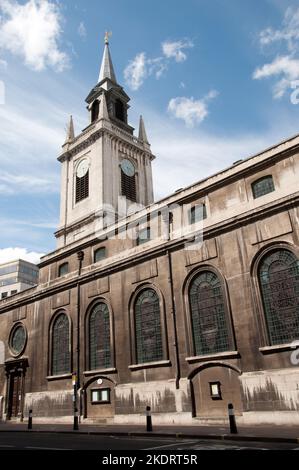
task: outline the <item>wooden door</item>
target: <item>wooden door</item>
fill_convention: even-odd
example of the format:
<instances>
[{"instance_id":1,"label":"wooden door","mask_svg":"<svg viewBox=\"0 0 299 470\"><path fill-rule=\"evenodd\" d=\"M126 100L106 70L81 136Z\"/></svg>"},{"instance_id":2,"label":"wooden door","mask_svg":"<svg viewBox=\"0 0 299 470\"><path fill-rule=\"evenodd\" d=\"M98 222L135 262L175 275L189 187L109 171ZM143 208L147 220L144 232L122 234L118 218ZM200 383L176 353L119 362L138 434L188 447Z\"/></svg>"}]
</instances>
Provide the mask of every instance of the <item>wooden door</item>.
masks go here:
<instances>
[{"instance_id":1,"label":"wooden door","mask_svg":"<svg viewBox=\"0 0 299 470\"><path fill-rule=\"evenodd\" d=\"M10 385L9 404L8 408L9 410L9 418L13 418L18 417L20 411L21 403L21 395L22 391L21 388L22 382L20 373L15 373L11 375Z\"/></svg>"}]
</instances>

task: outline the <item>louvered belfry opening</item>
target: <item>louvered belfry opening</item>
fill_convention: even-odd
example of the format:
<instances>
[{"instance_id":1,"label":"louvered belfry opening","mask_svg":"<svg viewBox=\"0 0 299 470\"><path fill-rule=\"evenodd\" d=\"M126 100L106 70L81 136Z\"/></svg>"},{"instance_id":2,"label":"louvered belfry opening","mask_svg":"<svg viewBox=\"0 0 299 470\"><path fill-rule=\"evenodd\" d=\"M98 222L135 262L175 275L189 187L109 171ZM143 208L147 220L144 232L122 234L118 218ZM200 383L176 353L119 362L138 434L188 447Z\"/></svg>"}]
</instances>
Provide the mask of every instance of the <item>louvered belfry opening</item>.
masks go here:
<instances>
[{"instance_id":1,"label":"louvered belfry opening","mask_svg":"<svg viewBox=\"0 0 299 470\"><path fill-rule=\"evenodd\" d=\"M81 177L76 176L76 203L80 202L81 200L86 199L89 195L89 170L85 175L80 178Z\"/></svg>"},{"instance_id":2,"label":"louvered belfry opening","mask_svg":"<svg viewBox=\"0 0 299 470\"><path fill-rule=\"evenodd\" d=\"M122 170L121 173L121 185L122 195L126 197L128 199L134 202L136 202L136 179L135 175L131 177L132 176L127 176Z\"/></svg>"}]
</instances>

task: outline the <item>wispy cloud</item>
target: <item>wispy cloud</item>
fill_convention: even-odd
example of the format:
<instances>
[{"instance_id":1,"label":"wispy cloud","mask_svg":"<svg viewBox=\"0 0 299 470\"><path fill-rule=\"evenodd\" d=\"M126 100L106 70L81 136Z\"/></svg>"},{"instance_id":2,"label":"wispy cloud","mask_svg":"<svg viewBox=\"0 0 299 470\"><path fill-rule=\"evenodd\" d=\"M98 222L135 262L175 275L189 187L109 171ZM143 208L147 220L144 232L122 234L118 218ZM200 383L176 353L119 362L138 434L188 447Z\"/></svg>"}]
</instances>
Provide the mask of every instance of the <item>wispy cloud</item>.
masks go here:
<instances>
[{"instance_id":1,"label":"wispy cloud","mask_svg":"<svg viewBox=\"0 0 299 470\"><path fill-rule=\"evenodd\" d=\"M195 45L189 40L182 40L178 41L173 41L175 42L167 41L163 42L162 45L163 54L168 58L174 58L176 62L183 62L187 59L187 55L185 51L183 50L191 48Z\"/></svg>"},{"instance_id":2,"label":"wispy cloud","mask_svg":"<svg viewBox=\"0 0 299 470\"><path fill-rule=\"evenodd\" d=\"M183 119L187 127L192 127L200 123L207 117L208 113L208 102L217 96L219 92L213 90L203 98L196 101L192 96L191 98L183 97L172 98L168 105L168 110L170 114L179 119Z\"/></svg>"},{"instance_id":3,"label":"wispy cloud","mask_svg":"<svg viewBox=\"0 0 299 470\"><path fill-rule=\"evenodd\" d=\"M170 60L174 59L177 63L184 62L187 58L186 52L182 50L193 47L193 43L189 40L185 40L175 41L174 42L166 41L161 44L163 55L158 57L152 58L146 56L148 55L144 51L137 54L134 59L130 61L124 71L124 77L127 84L134 91L138 90L143 84L146 78L153 75L158 80L168 68Z\"/></svg>"},{"instance_id":4,"label":"wispy cloud","mask_svg":"<svg viewBox=\"0 0 299 470\"><path fill-rule=\"evenodd\" d=\"M142 53L137 54L133 60L129 62L128 66L124 69L124 77L129 87L133 90L137 90L140 88L148 74L147 69L147 64L146 55L143 51Z\"/></svg>"},{"instance_id":5,"label":"wispy cloud","mask_svg":"<svg viewBox=\"0 0 299 470\"><path fill-rule=\"evenodd\" d=\"M282 98L288 90L293 87L293 82L299 79L299 58L298 54L299 50L299 9L288 8L285 13L281 29L275 29L269 27L262 31L259 36L259 42L264 49L272 45L275 49L275 56L273 60L257 68L253 74L253 79L274 78L278 79L274 84L272 90L274 99Z\"/></svg>"},{"instance_id":6,"label":"wispy cloud","mask_svg":"<svg viewBox=\"0 0 299 470\"><path fill-rule=\"evenodd\" d=\"M266 64L259 68L254 71L253 78L256 79L268 78L271 77L276 76L283 77L277 82L276 82L273 88L273 94L274 98L281 98L290 87L292 87L292 82L299 79L299 59L295 59L288 56L283 56L275 58L272 63Z\"/></svg>"},{"instance_id":7,"label":"wispy cloud","mask_svg":"<svg viewBox=\"0 0 299 470\"><path fill-rule=\"evenodd\" d=\"M44 253L33 252L29 251L25 248L15 247L10 247L8 248L0 249L0 263L6 263L12 261L14 261L20 259L36 264L40 262L40 258L45 255L44 254Z\"/></svg>"},{"instance_id":8,"label":"wispy cloud","mask_svg":"<svg viewBox=\"0 0 299 470\"><path fill-rule=\"evenodd\" d=\"M294 50L298 50L299 32L299 9L296 10L290 7L286 10L282 24L281 29L275 29L271 27L267 28L261 32L259 37L261 46L268 46L275 43L286 43L289 52L294 52Z\"/></svg>"},{"instance_id":9,"label":"wispy cloud","mask_svg":"<svg viewBox=\"0 0 299 470\"><path fill-rule=\"evenodd\" d=\"M21 3L15 0L1 0L0 5L0 12L2 15L0 18L0 48L22 58L27 66L36 71L40 71L49 66L60 72L68 66L69 59L66 53L60 49L60 41L62 33L62 17L59 5L48 0L30 0L25 3Z\"/></svg>"},{"instance_id":10,"label":"wispy cloud","mask_svg":"<svg viewBox=\"0 0 299 470\"><path fill-rule=\"evenodd\" d=\"M7 194L24 193L40 193L44 192L49 193L58 191L57 177L55 174L49 175L45 178L35 176L31 174L14 174L6 172L0 171L0 193Z\"/></svg>"}]
</instances>

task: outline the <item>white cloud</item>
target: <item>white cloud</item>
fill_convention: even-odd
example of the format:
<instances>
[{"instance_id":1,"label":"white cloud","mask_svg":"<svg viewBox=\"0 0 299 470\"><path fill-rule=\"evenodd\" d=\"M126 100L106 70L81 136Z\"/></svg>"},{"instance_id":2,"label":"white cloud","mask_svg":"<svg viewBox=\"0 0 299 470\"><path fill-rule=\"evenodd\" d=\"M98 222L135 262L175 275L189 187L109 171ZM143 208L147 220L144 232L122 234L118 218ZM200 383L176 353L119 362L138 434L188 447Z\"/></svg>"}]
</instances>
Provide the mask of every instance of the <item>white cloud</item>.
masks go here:
<instances>
[{"instance_id":1,"label":"white cloud","mask_svg":"<svg viewBox=\"0 0 299 470\"><path fill-rule=\"evenodd\" d=\"M299 59L292 58L291 56L278 56L270 63L266 64L261 67L256 69L253 75L253 79L258 79L267 78L275 76L281 77L281 79L275 84L273 88L273 92L274 98L281 98L285 93L288 89L292 87L292 82L299 79Z\"/></svg>"},{"instance_id":2,"label":"white cloud","mask_svg":"<svg viewBox=\"0 0 299 470\"><path fill-rule=\"evenodd\" d=\"M168 58L174 58L176 62L182 62L186 60L187 56L185 52L183 52L184 49L191 48L195 45L189 40L179 40L181 41L176 41L172 42L168 41L163 42L162 45L163 54Z\"/></svg>"},{"instance_id":3,"label":"white cloud","mask_svg":"<svg viewBox=\"0 0 299 470\"><path fill-rule=\"evenodd\" d=\"M298 49L299 31L299 8L296 10L290 7L286 10L283 21L281 29L276 30L271 27L266 28L265 30L261 31L259 38L262 46L268 46L274 43L284 42L285 41L290 52L292 52L296 49Z\"/></svg>"},{"instance_id":4,"label":"white cloud","mask_svg":"<svg viewBox=\"0 0 299 470\"><path fill-rule=\"evenodd\" d=\"M8 248L0 249L0 263L8 263L6 262L14 261L20 259L31 262L35 264L39 263L42 256L44 256L44 253L30 252L25 248L13 247Z\"/></svg>"},{"instance_id":5,"label":"white cloud","mask_svg":"<svg viewBox=\"0 0 299 470\"><path fill-rule=\"evenodd\" d=\"M137 54L135 58L128 64L124 71L124 75L126 82L132 90L138 90L143 83L147 75L146 56L145 52L140 52L142 53Z\"/></svg>"},{"instance_id":6,"label":"white cloud","mask_svg":"<svg viewBox=\"0 0 299 470\"><path fill-rule=\"evenodd\" d=\"M58 71L65 69L68 64L68 57L66 53L60 50L59 43L62 33L62 17L58 5L48 0L30 0L23 4L20 3L15 0L1 0L0 5L0 12L2 15L0 18L0 48L22 58L27 66L36 71L40 71L49 66Z\"/></svg>"},{"instance_id":7,"label":"white cloud","mask_svg":"<svg viewBox=\"0 0 299 470\"><path fill-rule=\"evenodd\" d=\"M273 96L275 99L280 98L285 95L286 91L291 88L294 88L293 83L299 79L299 59L298 55L299 51L299 9L287 8L282 22L282 26L279 30L269 27L263 30L259 35L260 44L265 48L271 46L275 47L276 55L273 60L257 68L253 74L253 79L277 78L272 88Z\"/></svg>"},{"instance_id":8,"label":"white cloud","mask_svg":"<svg viewBox=\"0 0 299 470\"><path fill-rule=\"evenodd\" d=\"M184 120L187 127L192 127L197 124L201 123L208 115L208 111L207 102L211 99L215 98L218 93L213 90L207 95L202 99L196 101L192 96L191 98L183 97L172 98L168 105L168 111L176 118Z\"/></svg>"},{"instance_id":9,"label":"white cloud","mask_svg":"<svg viewBox=\"0 0 299 470\"><path fill-rule=\"evenodd\" d=\"M166 41L162 44L162 48L164 56L152 58L148 58L145 52L138 53L133 60L130 61L124 71L124 75L127 85L134 91L138 90L142 85L147 77L154 75L158 80L168 68L171 59L175 59L176 62L182 62L186 60L187 56L182 50L188 48L193 47L193 43L187 39L175 42L170 42Z\"/></svg>"},{"instance_id":10,"label":"white cloud","mask_svg":"<svg viewBox=\"0 0 299 470\"><path fill-rule=\"evenodd\" d=\"M88 35L87 34L86 28L84 22L80 22L78 29L78 34L83 38L84 38Z\"/></svg>"}]
</instances>

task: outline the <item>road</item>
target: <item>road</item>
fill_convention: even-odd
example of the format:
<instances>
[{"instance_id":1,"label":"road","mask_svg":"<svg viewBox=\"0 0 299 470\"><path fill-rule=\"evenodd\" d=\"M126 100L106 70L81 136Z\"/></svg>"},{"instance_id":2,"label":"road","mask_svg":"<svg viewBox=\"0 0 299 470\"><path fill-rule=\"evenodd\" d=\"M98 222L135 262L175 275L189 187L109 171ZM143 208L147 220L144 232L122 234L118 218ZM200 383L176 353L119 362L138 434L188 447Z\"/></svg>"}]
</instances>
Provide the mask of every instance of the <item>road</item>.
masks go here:
<instances>
[{"instance_id":1,"label":"road","mask_svg":"<svg viewBox=\"0 0 299 470\"><path fill-rule=\"evenodd\" d=\"M80 434L37 433L19 432L0 432L0 450L88 450L149 450L158 452L162 451L177 450L238 450L257 449L266 450L271 449L286 450L290 449L299 450L299 444L279 443L247 442L236 441L226 442L217 440L183 439L179 439L163 437L141 437L111 436Z\"/></svg>"}]
</instances>

